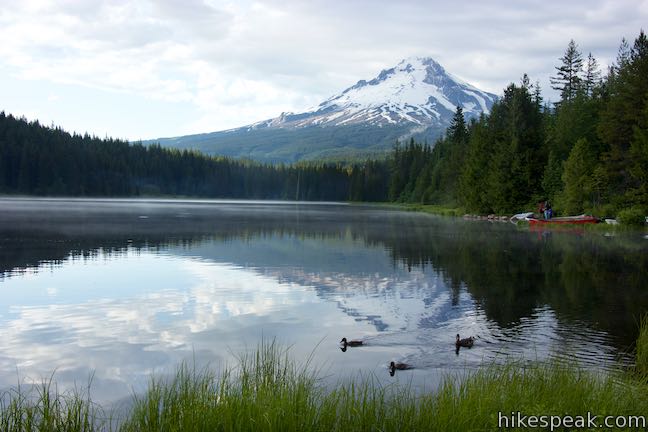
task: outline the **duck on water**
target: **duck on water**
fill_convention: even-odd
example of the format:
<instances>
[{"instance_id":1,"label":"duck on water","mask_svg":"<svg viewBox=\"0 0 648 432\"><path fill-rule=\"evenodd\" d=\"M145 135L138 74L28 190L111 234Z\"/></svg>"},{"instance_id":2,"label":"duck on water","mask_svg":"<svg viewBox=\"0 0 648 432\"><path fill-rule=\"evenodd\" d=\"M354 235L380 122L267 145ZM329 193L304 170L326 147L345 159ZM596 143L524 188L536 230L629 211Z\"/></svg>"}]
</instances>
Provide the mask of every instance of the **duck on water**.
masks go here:
<instances>
[{"instance_id":1,"label":"duck on water","mask_svg":"<svg viewBox=\"0 0 648 432\"><path fill-rule=\"evenodd\" d=\"M345 337L344 336L340 342L340 349L344 352L346 352L347 347L354 347L363 346L364 342L361 340L355 339L349 340Z\"/></svg>"},{"instance_id":2,"label":"duck on water","mask_svg":"<svg viewBox=\"0 0 648 432\"><path fill-rule=\"evenodd\" d=\"M398 362L391 361L389 367L389 372L391 376L394 376L396 370L404 370L411 369L414 367L406 363Z\"/></svg>"},{"instance_id":3,"label":"duck on water","mask_svg":"<svg viewBox=\"0 0 648 432\"><path fill-rule=\"evenodd\" d=\"M457 348L461 347L465 347L470 348L473 346L475 339L473 336L467 338L461 339L459 334L457 334L456 337L456 346Z\"/></svg>"}]
</instances>

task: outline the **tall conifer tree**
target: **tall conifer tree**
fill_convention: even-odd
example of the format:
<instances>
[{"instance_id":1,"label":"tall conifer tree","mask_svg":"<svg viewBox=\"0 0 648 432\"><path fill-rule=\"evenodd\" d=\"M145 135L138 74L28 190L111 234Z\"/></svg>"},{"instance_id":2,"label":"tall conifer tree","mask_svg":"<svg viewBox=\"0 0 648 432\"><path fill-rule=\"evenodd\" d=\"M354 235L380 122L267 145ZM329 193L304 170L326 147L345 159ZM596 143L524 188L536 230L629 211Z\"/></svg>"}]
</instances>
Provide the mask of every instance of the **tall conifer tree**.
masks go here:
<instances>
[{"instance_id":1,"label":"tall conifer tree","mask_svg":"<svg viewBox=\"0 0 648 432\"><path fill-rule=\"evenodd\" d=\"M595 88L600 84L601 74L597 61L590 52L588 55L587 62L585 69L584 83L584 91L586 96L592 96Z\"/></svg>"},{"instance_id":2,"label":"tall conifer tree","mask_svg":"<svg viewBox=\"0 0 648 432\"><path fill-rule=\"evenodd\" d=\"M569 43L564 55L561 59L562 64L556 68L558 74L551 78L552 89L561 91L561 103L570 102L576 97L581 84L581 80L580 76L583 66L583 59L576 43L572 39Z\"/></svg>"}]
</instances>

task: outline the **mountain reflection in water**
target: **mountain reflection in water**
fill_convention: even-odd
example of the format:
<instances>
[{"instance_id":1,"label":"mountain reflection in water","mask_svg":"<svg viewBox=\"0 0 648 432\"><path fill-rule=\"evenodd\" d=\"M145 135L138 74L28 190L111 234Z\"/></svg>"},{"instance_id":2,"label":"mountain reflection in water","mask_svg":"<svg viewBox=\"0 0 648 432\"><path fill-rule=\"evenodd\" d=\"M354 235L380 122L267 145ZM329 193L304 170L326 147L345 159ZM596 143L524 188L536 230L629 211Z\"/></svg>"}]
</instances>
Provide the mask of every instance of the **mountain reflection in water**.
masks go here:
<instances>
[{"instance_id":1,"label":"mountain reflection in water","mask_svg":"<svg viewBox=\"0 0 648 432\"><path fill-rule=\"evenodd\" d=\"M637 319L648 307L648 243L643 237L521 231L511 224L467 221L389 210L379 207L330 204L140 200L47 200L5 199L0 201L0 325L4 334L0 346L0 388L27 377L36 381L56 370L57 383L83 382L92 372L98 399L113 399L145 387L150 373L166 373L185 358L204 363L232 362L232 355L256 345L258 339L274 337L292 347L295 357L305 359L314 348L316 364L347 377L363 369L387 376L386 365L395 358L417 366L401 376L432 384L445 371L474 367L484 360L515 356L529 359L568 356L590 367L605 367L619 358L626 362L637 334ZM364 338L367 346L341 352L335 346L342 336ZM455 334L480 336L473 348L454 353Z\"/></svg>"}]
</instances>

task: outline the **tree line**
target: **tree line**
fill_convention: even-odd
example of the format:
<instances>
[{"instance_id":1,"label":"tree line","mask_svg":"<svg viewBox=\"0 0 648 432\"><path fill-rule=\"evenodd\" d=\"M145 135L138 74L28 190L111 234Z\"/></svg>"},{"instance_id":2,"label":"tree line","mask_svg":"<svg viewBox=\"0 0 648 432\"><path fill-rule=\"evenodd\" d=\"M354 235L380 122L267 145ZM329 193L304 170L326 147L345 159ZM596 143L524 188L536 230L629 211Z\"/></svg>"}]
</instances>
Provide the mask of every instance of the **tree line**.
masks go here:
<instances>
[{"instance_id":1,"label":"tree line","mask_svg":"<svg viewBox=\"0 0 648 432\"><path fill-rule=\"evenodd\" d=\"M166 148L156 145L132 144L121 140L68 133L59 128L41 126L38 121L31 122L0 112L0 193L60 196L154 196L161 195L224 198L320 200L348 200L353 168L335 164L319 164L271 165L219 157L210 157L195 151Z\"/></svg>"},{"instance_id":2,"label":"tree line","mask_svg":"<svg viewBox=\"0 0 648 432\"><path fill-rule=\"evenodd\" d=\"M445 135L432 145L414 142L395 146L386 159L351 164L314 162L289 165L272 165L205 155L195 151L164 148L158 145L132 144L121 140L68 133L57 127L48 127L0 112L0 193L48 195L97 196L151 196L160 195L258 199L388 201L440 204L478 213L511 213L534 208L537 202L548 200L563 214L587 212L604 215L629 207L645 213L648 208L648 41L642 30L632 45L623 39L616 61L603 76L592 53L584 58L574 41L570 42L551 81L553 88L560 92L560 100L552 105L544 102L539 83L532 84L526 73L518 84L510 84L488 114L467 122L459 106Z\"/></svg>"},{"instance_id":3,"label":"tree line","mask_svg":"<svg viewBox=\"0 0 648 432\"><path fill-rule=\"evenodd\" d=\"M564 213L577 214L585 211L600 214L612 214L621 209L633 207L644 213L648 210L648 40L642 30L632 45L623 39L616 61L603 77L596 60L591 53L585 59L573 39L569 44L551 81L552 87L560 92L560 100L552 106L543 101L539 84L532 84L525 74L519 84L510 84L488 114L467 123L459 106L446 134L432 146L411 141L408 145L393 149L388 198L395 201L431 203L462 207L471 212L484 213L510 213L534 208L537 202L549 200Z\"/></svg>"}]
</instances>

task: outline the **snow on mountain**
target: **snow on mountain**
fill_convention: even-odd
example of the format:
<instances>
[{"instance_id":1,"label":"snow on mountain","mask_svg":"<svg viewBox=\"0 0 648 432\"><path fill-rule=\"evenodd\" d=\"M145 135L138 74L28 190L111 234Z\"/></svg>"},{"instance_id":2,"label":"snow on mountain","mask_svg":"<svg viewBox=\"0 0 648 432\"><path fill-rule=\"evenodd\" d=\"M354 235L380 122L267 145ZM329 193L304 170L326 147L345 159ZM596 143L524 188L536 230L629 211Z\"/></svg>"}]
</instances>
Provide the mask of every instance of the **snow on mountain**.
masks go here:
<instances>
[{"instance_id":1,"label":"snow on mountain","mask_svg":"<svg viewBox=\"0 0 648 432\"><path fill-rule=\"evenodd\" d=\"M381 71L377 77L369 81L361 80L351 87L321 103L318 107L299 114L289 113L282 113L279 117L254 124L250 128L293 128L311 126L340 126L361 124L376 126L384 126L410 124L413 128L444 127L448 125L457 107L462 106L466 118L477 117L482 112L488 113L492 105L496 99L495 95L482 91L450 74L438 63L431 58L412 57L404 60L392 68Z\"/></svg>"},{"instance_id":2,"label":"snow on mountain","mask_svg":"<svg viewBox=\"0 0 648 432\"><path fill-rule=\"evenodd\" d=\"M328 159L333 160L374 157L391 149L396 141L402 141L411 138L432 143L447 129L458 105L462 107L466 118L477 117L482 112L488 113L496 99L495 95L482 91L450 74L438 63L432 59L412 57L404 60L394 67L380 72L377 77L369 81L361 80L341 93L302 113L283 113L278 117L238 128L215 132L171 138L163 138L147 141L170 147L195 149L208 154L265 161L290 163L302 160Z\"/></svg>"}]
</instances>

